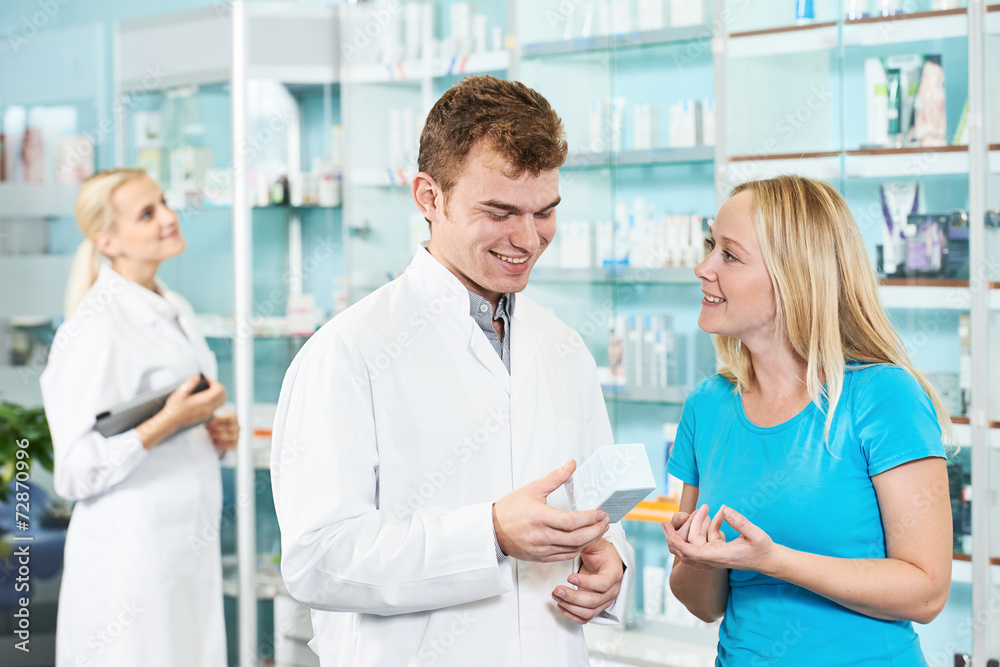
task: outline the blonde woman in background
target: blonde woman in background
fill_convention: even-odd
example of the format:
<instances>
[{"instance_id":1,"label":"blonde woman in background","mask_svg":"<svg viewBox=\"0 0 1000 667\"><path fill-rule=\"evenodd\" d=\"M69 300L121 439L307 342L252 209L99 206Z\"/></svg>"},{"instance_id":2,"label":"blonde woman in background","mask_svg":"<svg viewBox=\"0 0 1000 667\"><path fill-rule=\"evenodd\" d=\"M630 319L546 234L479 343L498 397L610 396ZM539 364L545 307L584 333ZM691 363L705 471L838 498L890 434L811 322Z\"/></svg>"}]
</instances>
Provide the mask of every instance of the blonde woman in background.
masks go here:
<instances>
[{"instance_id":1,"label":"blonde woman in background","mask_svg":"<svg viewBox=\"0 0 1000 667\"><path fill-rule=\"evenodd\" d=\"M59 328L40 384L55 448L54 488L59 495L76 503L67 534L57 622L57 666L221 667L227 664L218 530L222 497L218 452L235 446L239 429L234 415L219 415L203 426L176 431L209 419L225 401L227 391L216 380L216 360L197 328L190 304L155 278L160 263L186 249L176 214L166 206L160 188L140 169L111 169L94 175L82 185L76 203L76 218L85 238L76 256L67 291L66 320ZM95 429L95 414L149 391L185 380L160 413L132 430L106 438ZM210 380L207 389L193 394L200 373Z\"/></svg>"},{"instance_id":2,"label":"blonde woman in background","mask_svg":"<svg viewBox=\"0 0 1000 667\"><path fill-rule=\"evenodd\" d=\"M662 526L675 561L670 577L671 591L694 615L708 622L722 618L716 665L927 665L911 622L929 623L942 609L949 593L952 552L951 515L942 431L950 435L950 419L927 380L913 367L881 304L876 279L858 229L842 197L829 184L790 176L738 185L712 225L709 255L696 269L704 294L698 326L714 336L722 367L720 374L703 380L687 398L668 470L684 482L679 512Z\"/></svg>"}]
</instances>

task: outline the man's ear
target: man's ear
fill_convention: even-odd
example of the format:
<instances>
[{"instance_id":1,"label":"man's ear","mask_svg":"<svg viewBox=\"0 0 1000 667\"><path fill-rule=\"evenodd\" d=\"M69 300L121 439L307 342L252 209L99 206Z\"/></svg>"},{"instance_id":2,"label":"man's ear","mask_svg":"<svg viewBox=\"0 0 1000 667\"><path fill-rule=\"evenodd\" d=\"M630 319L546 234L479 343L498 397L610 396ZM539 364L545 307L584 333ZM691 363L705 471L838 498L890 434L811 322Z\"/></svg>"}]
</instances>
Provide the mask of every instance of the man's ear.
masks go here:
<instances>
[{"instance_id":1,"label":"man's ear","mask_svg":"<svg viewBox=\"0 0 1000 667\"><path fill-rule=\"evenodd\" d=\"M441 189L433 178L425 172L418 172L412 180L411 188L414 200L423 217L431 223L437 222L439 218L443 213L444 201Z\"/></svg>"},{"instance_id":2,"label":"man's ear","mask_svg":"<svg viewBox=\"0 0 1000 667\"><path fill-rule=\"evenodd\" d=\"M107 257L112 258L118 253L118 245L112 235L106 232L97 232L94 236L93 241L94 245L99 252Z\"/></svg>"}]
</instances>

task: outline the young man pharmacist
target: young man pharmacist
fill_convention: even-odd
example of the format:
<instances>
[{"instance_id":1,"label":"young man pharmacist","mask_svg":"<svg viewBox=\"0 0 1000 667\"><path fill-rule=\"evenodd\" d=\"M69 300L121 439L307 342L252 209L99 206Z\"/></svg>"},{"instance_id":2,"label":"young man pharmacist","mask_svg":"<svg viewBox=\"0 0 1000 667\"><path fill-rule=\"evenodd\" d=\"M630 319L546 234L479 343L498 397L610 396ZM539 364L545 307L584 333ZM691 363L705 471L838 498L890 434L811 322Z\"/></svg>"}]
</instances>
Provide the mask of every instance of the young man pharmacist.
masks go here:
<instances>
[{"instance_id":1,"label":"young man pharmacist","mask_svg":"<svg viewBox=\"0 0 1000 667\"><path fill-rule=\"evenodd\" d=\"M559 168L567 156L561 120L541 95L521 84L482 76L469 78L447 92L431 110L420 140L419 172L411 185L416 205L430 223L431 241L418 249L405 274L351 307L317 332L302 349L286 374L277 410L271 463L275 504L282 534L282 575L291 594L312 609L314 647L324 667L579 665L588 664L581 624L621 620L631 579L632 552L619 525L610 526L602 510L571 512L555 508L566 500L563 485L577 463L613 439L592 357L569 328L523 295L531 268L555 236Z\"/></svg>"}]
</instances>

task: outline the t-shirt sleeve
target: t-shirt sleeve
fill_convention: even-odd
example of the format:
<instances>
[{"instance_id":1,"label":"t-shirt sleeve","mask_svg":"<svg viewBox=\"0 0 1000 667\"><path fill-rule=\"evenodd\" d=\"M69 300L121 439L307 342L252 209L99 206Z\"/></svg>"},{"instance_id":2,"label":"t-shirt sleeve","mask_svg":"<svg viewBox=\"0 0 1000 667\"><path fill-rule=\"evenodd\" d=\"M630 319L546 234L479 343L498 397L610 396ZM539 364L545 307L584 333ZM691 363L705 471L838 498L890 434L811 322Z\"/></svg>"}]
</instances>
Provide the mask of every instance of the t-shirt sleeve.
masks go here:
<instances>
[{"instance_id":1,"label":"t-shirt sleeve","mask_svg":"<svg viewBox=\"0 0 1000 667\"><path fill-rule=\"evenodd\" d=\"M868 464L868 475L874 476L907 462L928 457L945 457L941 431L932 402L918 381L902 368L888 366L874 370L859 386L855 396L855 431Z\"/></svg>"},{"instance_id":2,"label":"t-shirt sleeve","mask_svg":"<svg viewBox=\"0 0 1000 667\"><path fill-rule=\"evenodd\" d=\"M687 396L683 407L681 418L669 457L667 468L669 474L692 486L699 486L699 474L695 449L695 430L696 414L699 404L704 402L701 397L704 380Z\"/></svg>"}]
</instances>

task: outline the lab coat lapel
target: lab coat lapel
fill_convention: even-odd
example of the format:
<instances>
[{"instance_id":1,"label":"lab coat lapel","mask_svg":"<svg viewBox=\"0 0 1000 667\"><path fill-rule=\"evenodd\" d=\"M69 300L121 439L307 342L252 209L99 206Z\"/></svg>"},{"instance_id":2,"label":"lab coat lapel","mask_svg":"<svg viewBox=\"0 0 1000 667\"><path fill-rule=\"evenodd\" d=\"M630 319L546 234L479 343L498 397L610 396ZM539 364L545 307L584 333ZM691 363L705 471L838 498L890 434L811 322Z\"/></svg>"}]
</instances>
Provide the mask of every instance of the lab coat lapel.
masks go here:
<instances>
[{"instance_id":1,"label":"lab coat lapel","mask_svg":"<svg viewBox=\"0 0 1000 667\"><path fill-rule=\"evenodd\" d=\"M511 320L511 394L516 398L535 364L534 360L539 351L542 341L542 336L541 332L517 316L517 305Z\"/></svg>"},{"instance_id":2,"label":"lab coat lapel","mask_svg":"<svg viewBox=\"0 0 1000 667\"><path fill-rule=\"evenodd\" d=\"M214 355L208 345L197 324L196 316L194 312L186 301L171 291L167 290L168 299L177 310L179 323L183 332L184 341L195 357L202 372L212 379L217 379L217 363Z\"/></svg>"},{"instance_id":3,"label":"lab coat lapel","mask_svg":"<svg viewBox=\"0 0 1000 667\"><path fill-rule=\"evenodd\" d=\"M511 378L502 360L486 336L469 313L469 302L468 291L457 277L435 259L427 249L425 241L417 251L410 265L407 269L407 273L424 293L427 300L427 311L433 316L435 307L442 308L442 316L467 331L467 344L474 357L494 376L509 395L511 388Z\"/></svg>"},{"instance_id":4,"label":"lab coat lapel","mask_svg":"<svg viewBox=\"0 0 1000 667\"><path fill-rule=\"evenodd\" d=\"M511 376L499 355L484 333L470 315L469 319L472 325L470 347L474 355L494 376L509 395L511 389Z\"/></svg>"},{"instance_id":5,"label":"lab coat lapel","mask_svg":"<svg viewBox=\"0 0 1000 667\"><path fill-rule=\"evenodd\" d=\"M197 354L194 347L178 326L168 320L162 315L156 311L138 295L133 295L135 299L135 306L137 313L141 313L140 323L154 337L167 343L183 355L197 360L199 367L203 366L201 355Z\"/></svg>"},{"instance_id":6,"label":"lab coat lapel","mask_svg":"<svg viewBox=\"0 0 1000 667\"><path fill-rule=\"evenodd\" d=\"M215 374L215 363L208 363L203 350L199 349L176 324L170 321L149 302L148 296L138 291L146 289L134 283L126 281L122 296L124 305L138 327L148 332L151 336L168 344L179 353L178 358L192 358L196 360L200 370L214 378ZM114 277L113 269L106 265L101 268L101 279L109 280ZM184 309L176 308L176 298L169 301L177 310L179 319L183 325L188 316ZM161 289L168 290L160 283Z\"/></svg>"}]
</instances>

